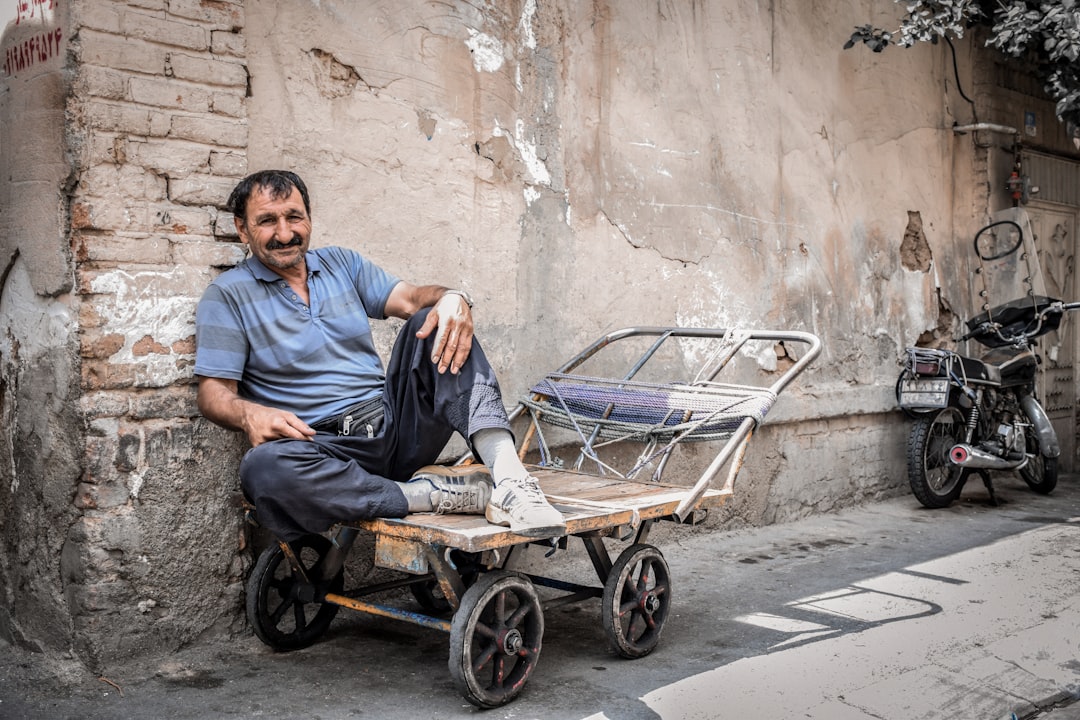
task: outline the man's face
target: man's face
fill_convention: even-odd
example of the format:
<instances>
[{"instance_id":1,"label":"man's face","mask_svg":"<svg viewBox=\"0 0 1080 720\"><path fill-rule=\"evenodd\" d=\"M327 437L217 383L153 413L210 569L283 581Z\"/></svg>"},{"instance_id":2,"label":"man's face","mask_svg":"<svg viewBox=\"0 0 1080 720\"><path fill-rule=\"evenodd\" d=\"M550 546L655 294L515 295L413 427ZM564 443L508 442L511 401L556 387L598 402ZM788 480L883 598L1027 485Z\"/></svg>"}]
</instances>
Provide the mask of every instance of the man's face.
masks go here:
<instances>
[{"instance_id":1,"label":"man's face","mask_svg":"<svg viewBox=\"0 0 1080 720\"><path fill-rule=\"evenodd\" d=\"M237 230L242 241L248 244L253 255L266 266L280 273L300 265L303 261L310 242L311 224L300 193L295 187L287 198L275 199L266 188L256 188L247 201L246 220L235 219Z\"/></svg>"}]
</instances>

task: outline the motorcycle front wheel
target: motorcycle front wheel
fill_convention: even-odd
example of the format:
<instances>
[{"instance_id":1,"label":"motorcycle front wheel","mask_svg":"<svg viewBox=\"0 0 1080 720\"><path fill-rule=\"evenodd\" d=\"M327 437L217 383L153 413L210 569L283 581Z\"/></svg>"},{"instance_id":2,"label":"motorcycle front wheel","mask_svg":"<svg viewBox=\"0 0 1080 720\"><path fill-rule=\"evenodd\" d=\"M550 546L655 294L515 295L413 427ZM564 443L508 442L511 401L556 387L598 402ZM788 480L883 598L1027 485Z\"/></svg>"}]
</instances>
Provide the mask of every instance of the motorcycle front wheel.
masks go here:
<instances>
[{"instance_id":1,"label":"motorcycle front wheel","mask_svg":"<svg viewBox=\"0 0 1080 720\"><path fill-rule=\"evenodd\" d=\"M966 422L963 414L956 407L947 407L938 411L916 418L909 437L908 448L908 476L912 492L922 505L928 508L944 508L951 504L961 493L966 475L965 469L952 463L949 456L950 450L963 440Z\"/></svg>"}]
</instances>

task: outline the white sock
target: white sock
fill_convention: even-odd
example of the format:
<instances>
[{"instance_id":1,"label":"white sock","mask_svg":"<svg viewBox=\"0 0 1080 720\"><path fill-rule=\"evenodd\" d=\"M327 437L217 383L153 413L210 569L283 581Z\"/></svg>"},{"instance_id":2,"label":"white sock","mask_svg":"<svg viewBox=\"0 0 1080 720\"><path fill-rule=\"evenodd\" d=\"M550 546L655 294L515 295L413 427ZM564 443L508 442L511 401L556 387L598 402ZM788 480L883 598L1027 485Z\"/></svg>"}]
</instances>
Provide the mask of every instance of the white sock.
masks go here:
<instances>
[{"instance_id":1,"label":"white sock","mask_svg":"<svg viewBox=\"0 0 1080 720\"><path fill-rule=\"evenodd\" d=\"M407 499L409 512L429 512L433 510L431 496L433 489L431 482L424 478L420 478L403 483L399 483L399 487Z\"/></svg>"},{"instance_id":2,"label":"white sock","mask_svg":"<svg viewBox=\"0 0 1080 720\"><path fill-rule=\"evenodd\" d=\"M485 463L490 470L496 486L505 479L515 479L524 480L529 474L519 458L514 442L513 437L509 431L498 428L488 428L476 432L472 437L472 443L481 461Z\"/></svg>"}]
</instances>

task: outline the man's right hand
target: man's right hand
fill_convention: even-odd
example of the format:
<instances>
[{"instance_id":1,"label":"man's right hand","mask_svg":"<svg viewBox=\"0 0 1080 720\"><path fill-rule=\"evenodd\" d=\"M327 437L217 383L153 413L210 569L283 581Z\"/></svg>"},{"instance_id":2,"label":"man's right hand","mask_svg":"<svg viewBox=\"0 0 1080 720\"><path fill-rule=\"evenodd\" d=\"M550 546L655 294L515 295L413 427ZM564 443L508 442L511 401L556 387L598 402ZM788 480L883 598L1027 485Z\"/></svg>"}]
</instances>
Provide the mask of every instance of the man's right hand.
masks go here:
<instances>
[{"instance_id":1,"label":"man's right hand","mask_svg":"<svg viewBox=\"0 0 1080 720\"><path fill-rule=\"evenodd\" d=\"M291 412L261 405L241 398L237 392L237 381L200 376L197 399L199 408L203 415L220 426L245 433L252 447L273 440L287 438L306 440L314 436L317 432Z\"/></svg>"}]
</instances>

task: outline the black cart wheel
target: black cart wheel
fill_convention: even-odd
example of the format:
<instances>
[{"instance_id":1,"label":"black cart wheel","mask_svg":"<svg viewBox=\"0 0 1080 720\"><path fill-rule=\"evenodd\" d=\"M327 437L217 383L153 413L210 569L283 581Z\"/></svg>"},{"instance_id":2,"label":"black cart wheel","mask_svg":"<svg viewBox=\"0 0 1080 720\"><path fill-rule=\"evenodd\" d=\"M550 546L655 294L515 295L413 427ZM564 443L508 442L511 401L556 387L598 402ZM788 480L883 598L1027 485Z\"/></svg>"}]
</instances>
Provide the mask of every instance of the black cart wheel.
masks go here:
<instances>
[{"instance_id":1,"label":"black cart wheel","mask_svg":"<svg viewBox=\"0 0 1080 720\"><path fill-rule=\"evenodd\" d=\"M669 613L672 598L669 567L659 550L651 545L635 544L623 551L614 563L604 587L602 602L603 623L614 651L625 658L641 658L653 651L659 642L664 623Z\"/></svg>"},{"instance_id":2,"label":"black cart wheel","mask_svg":"<svg viewBox=\"0 0 1080 720\"><path fill-rule=\"evenodd\" d=\"M343 569L331 580L318 583L322 562L332 546L329 540L319 535L310 535L293 542L290 546L310 582L295 573L280 545L271 546L262 553L248 580L246 604L247 616L257 637L275 650L292 650L309 646L326 631L340 607L322 600L327 592L340 593L344 583Z\"/></svg>"},{"instance_id":3,"label":"black cart wheel","mask_svg":"<svg viewBox=\"0 0 1080 720\"><path fill-rule=\"evenodd\" d=\"M451 625L449 669L456 686L466 699L480 708L494 708L510 702L522 691L539 658L544 628L543 612L536 590L527 578L509 571L495 570L480 577L465 593Z\"/></svg>"},{"instance_id":4,"label":"black cart wheel","mask_svg":"<svg viewBox=\"0 0 1080 720\"><path fill-rule=\"evenodd\" d=\"M429 579L413 583L409 587L414 598L424 611L434 615L444 615L449 613L454 609L445 595L436 579ZM455 549L451 553L451 558L462 582L466 589L472 585L480 574L479 553L466 553Z\"/></svg>"}]
</instances>

